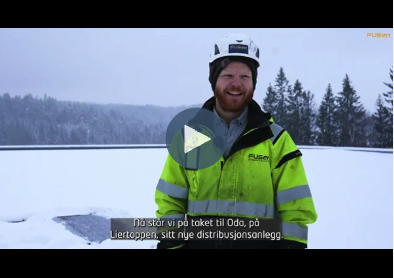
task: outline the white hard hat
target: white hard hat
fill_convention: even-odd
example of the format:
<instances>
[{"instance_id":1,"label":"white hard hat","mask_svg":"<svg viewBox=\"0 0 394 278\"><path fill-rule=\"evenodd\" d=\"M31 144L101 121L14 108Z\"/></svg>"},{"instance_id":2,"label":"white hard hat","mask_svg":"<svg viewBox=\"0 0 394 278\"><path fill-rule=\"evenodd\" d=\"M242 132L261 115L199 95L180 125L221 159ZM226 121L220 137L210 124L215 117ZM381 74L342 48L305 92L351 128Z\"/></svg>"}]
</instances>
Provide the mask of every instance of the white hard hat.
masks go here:
<instances>
[{"instance_id":1,"label":"white hard hat","mask_svg":"<svg viewBox=\"0 0 394 278\"><path fill-rule=\"evenodd\" d=\"M217 59L222 57L231 56L241 56L250 58L256 61L259 67L260 63L259 58L260 52L259 54L259 49L249 37L245 35L241 34L228 34L219 39L216 43L212 49L212 54L211 52L209 64Z\"/></svg>"}]
</instances>

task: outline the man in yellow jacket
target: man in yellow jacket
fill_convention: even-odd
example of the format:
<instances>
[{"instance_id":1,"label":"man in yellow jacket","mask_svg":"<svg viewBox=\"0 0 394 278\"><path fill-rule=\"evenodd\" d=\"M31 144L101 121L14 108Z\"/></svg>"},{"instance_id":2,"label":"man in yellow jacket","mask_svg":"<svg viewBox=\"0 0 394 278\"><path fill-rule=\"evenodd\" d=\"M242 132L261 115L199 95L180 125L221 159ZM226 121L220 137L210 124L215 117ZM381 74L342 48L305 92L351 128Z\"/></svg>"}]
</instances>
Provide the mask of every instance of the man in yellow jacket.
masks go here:
<instances>
[{"instance_id":1,"label":"man in yellow jacket","mask_svg":"<svg viewBox=\"0 0 394 278\"><path fill-rule=\"evenodd\" d=\"M223 37L215 44L211 55L209 80L214 94L202 107L218 115L228 127L227 147L222 158L213 165L203 169L189 169L181 166L169 154L156 189L155 200L158 207L156 217L162 219L193 219L193 217L210 217L258 219L280 219L282 239L278 241L266 240L227 240L185 241L161 240L156 248L161 249L303 249L308 247L308 225L316 221L317 215L302 160L302 154L293 141L289 133L272 119L270 114L263 112L253 97L256 86L260 55L259 49L248 36L237 34L230 34Z\"/></svg>"}]
</instances>

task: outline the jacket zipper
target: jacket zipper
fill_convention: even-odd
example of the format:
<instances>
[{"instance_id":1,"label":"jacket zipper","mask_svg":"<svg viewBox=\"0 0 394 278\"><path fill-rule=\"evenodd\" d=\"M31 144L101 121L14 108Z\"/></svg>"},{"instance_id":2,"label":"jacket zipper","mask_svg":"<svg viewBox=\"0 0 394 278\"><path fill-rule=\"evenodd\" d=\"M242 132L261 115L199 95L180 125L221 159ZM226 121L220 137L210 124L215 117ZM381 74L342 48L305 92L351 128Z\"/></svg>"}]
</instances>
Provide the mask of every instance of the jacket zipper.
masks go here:
<instances>
[{"instance_id":1,"label":"jacket zipper","mask_svg":"<svg viewBox=\"0 0 394 278\"><path fill-rule=\"evenodd\" d=\"M240 149L233 153L232 154L231 149L229 155L221 161L221 170L223 170L224 165L229 158L234 154L239 151L249 146L245 146L244 148ZM243 137L245 133L244 133L239 137L237 138L233 145L233 148L234 146L242 137L242 135Z\"/></svg>"}]
</instances>

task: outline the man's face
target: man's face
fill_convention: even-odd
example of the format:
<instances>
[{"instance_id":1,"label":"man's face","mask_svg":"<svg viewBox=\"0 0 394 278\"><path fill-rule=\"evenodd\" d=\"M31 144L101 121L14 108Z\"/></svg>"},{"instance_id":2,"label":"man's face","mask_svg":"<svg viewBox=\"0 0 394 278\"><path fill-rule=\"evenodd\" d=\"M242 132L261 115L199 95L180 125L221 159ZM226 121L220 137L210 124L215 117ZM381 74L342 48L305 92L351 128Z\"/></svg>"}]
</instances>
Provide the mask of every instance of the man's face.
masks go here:
<instances>
[{"instance_id":1,"label":"man's face","mask_svg":"<svg viewBox=\"0 0 394 278\"><path fill-rule=\"evenodd\" d=\"M222 70L217 80L216 86L214 94L217 99L217 103L224 111L229 112L240 112L244 110L248 105L252 99L254 93L253 86L252 75L251 71L247 65L239 62L231 62L226 68Z\"/></svg>"}]
</instances>

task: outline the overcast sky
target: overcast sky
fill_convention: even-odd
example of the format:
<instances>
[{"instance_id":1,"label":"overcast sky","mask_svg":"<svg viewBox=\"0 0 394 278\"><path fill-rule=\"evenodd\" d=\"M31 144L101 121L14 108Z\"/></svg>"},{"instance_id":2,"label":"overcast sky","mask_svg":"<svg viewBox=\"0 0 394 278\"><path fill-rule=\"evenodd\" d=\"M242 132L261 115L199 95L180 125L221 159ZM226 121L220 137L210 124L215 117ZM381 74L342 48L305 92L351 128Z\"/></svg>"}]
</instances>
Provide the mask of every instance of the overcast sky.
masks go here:
<instances>
[{"instance_id":1,"label":"overcast sky","mask_svg":"<svg viewBox=\"0 0 394 278\"><path fill-rule=\"evenodd\" d=\"M343 77L348 73L362 102L368 110L373 111L377 95L389 89L382 83L390 81L389 70L393 65L393 28L338 29L188 29L0 29L0 94L7 92L13 95L25 95L29 93L40 97L46 94L61 100L72 100L105 103L150 104L166 106L201 103L213 95L208 80L208 59L216 39L228 33L243 33L250 36L260 48L261 65L254 99L261 103L265 95L268 84L273 82L281 66L292 85L297 78L301 81L305 89L313 91L314 95L318 106L329 82L336 93L340 91ZM391 33L391 38L366 38L369 32Z\"/></svg>"}]
</instances>

